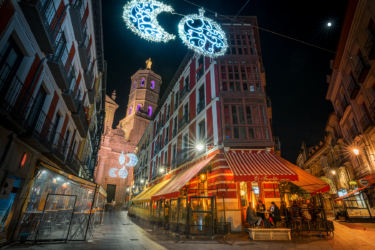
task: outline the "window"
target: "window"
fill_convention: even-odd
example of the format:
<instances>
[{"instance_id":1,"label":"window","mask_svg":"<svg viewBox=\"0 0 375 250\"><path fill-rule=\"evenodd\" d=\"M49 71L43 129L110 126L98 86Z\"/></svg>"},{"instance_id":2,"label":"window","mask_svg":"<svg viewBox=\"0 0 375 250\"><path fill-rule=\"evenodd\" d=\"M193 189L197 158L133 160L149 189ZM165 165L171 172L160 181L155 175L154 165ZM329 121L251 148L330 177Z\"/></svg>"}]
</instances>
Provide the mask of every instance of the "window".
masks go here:
<instances>
[{"instance_id":1,"label":"window","mask_svg":"<svg viewBox=\"0 0 375 250\"><path fill-rule=\"evenodd\" d=\"M236 47L232 47L231 50L232 50L232 54L236 54Z\"/></svg>"},{"instance_id":2,"label":"window","mask_svg":"<svg viewBox=\"0 0 375 250\"><path fill-rule=\"evenodd\" d=\"M226 66L221 66L221 75L223 80L227 79L226 68Z\"/></svg>"},{"instance_id":3,"label":"window","mask_svg":"<svg viewBox=\"0 0 375 250\"><path fill-rule=\"evenodd\" d=\"M222 85L222 90L224 91L228 91L228 87L227 82L223 82ZM375 87L375 84L374 85Z\"/></svg>"},{"instance_id":4,"label":"window","mask_svg":"<svg viewBox=\"0 0 375 250\"><path fill-rule=\"evenodd\" d=\"M189 84L189 77L188 75L185 79L184 83L184 87L188 88Z\"/></svg>"},{"instance_id":5,"label":"window","mask_svg":"<svg viewBox=\"0 0 375 250\"><path fill-rule=\"evenodd\" d=\"M188 149L188 135L185 135L183 138L183 149Z\"/></svg>"},{"instance_id":6,"label":"window","mask_svg":"<svg viewBox=\"0 0 375 250\"><path fill-rule=\"evenodd\" d=\"M261 134L261 128L259 127L252 127L248 128L249 135L249 139L262 139Z\"/></svg>"},{"instance_id":7,"label":"window","mask_svg":"<svg viewBox=\"0 0 375 250\"><path fill-rule=\"evenodd\" d=\"M230 121L230 108L227 104L225 107L224 105L224 111L225 121L225 125L229 125L231 124Z\"/></svg>"},{"instance_id":8,"label":"window","mask_svg":"<svg viewBox=\"0 0 375 250\"><path fill-rule=\"evenodd\" d=\"M164 158L164 164L167 164L168 160L167 156L168 157L167 151L165 151Z\"/></svg>"},{"instance_id":9,"label":"window","mask_svg":"<svg viewBox=\"0 0 375 250\"><path fill-rule=\"evenodd\" d=\"M266 112L267 112L266 109L267 108L263 105L262 105L258 108L260 108L260 112L261 116L262 125L267 125L268 123Z\"/></svg>"},{"instance_id":10,"label":"window","mask_svg":"<svg viewBox=\"0 0 375 250\"><path fill-rule=\"evenodd\" d=\"M206 137L205 126L205 120L204 120L200 122L198 126L199 132L198 130L199 134L199 141L203 143L204 142Z\"/></svg>"},{"instance_id":11,"label":"window","mask_svg":"<svg viewBox=\"0 0 375 250\"><path fill-rule=\"evenodd\" d=\"M142 79L141 82L141 86L144 86L145 79Z\"/></svg>"},{"instance_id":12,"label":"window","mask_svg":"<svg viewBox=\"0 0 375 250\"><path fill-rule=\"evenodd\" d=\"M177 150L176 145L175 143L173 146L173 152L172 150L173 154L171 155L173 155L173 159L177 158L176 157Z\"/></svg>"},{"instance_id":13,"label":"window","mask_svg":"<svg viewBox=\"0 0 375 250\"><path fill-rule=\"evenodd\" d=\"M129 116L132 112L132 105L129 109Z\"/></svg>"},{"instance_id":14,"label":"window","mask_svg":"<svg viewBox=\"0 0 375 250\"><path fill-rule=\"evenodd\" d=\"M243 91L248 91L248 86L246 82L244 82L243 84L242 82Z\"/></svg>"},{"instance_id":15,"label":"window","mask_svg":"<svg viewBox=\"0 0 375 250\"><path fill-rule=\"evenodd\" d=\"M203 75L205 70L204 69L204 58L203 56L199 56L201 57L199 58L196 72L197 82Z\"/></svg>"},{"instance_id":16,"label":"window","mask_svg":"<svg viewBox=\"0 0 375 250\"><path fill-rule=\"evenodd\" d=\"M239 120L240 124L245 124L244 111L242 104L241 106L238 106Z\"/></svg>"},{"instance_id":17,"label":"window","mask_svg":"<svg viewBox=\"0 0 375 250\"><path fill-rule=\"evenodd\" d=\"M169 120L170 116L171 107L170 104L168 104L167 109L167 120Z\"/></svg>"},{"instance_id":18,"label":"window","mask_svg":"<svg viewBox=\"0 0 375 250\"><path fill-rule=\"evenodd\" d=\"M178 101L178 97L179 95L177 90L177 93L175 95L174 110L177 110L179 105Z\"/></svg>"},{"instance_id":19,"label":"window","mask_svg":"<svg viewBox=\"0 0 375 250\"><path fill-rule=\"evenodd\" d=\"M133 85L133 89L135 89L136 83L136 81L134 81Z\"/></svg>"},{"instance_id":20,"label":"window","mask_svg":"<svg viewBox=\"0 0 375 250\"><path fill-rule=\"evenodd\" d=\"M167 127L166 130L165 139L167 144L168 141L169 135L169 127Z\"/></svg>"},{"instance_id":21,"label":"window","mask_svg":"<svg viewBox=\"0 0 375 250\"><path fill-rule=\"evenodd\" d=\"M186 103L183 110L184 111L184 115L188 115L189 111L188 106L189 108L188 103Z\"/></svg>"},{"instance_id":22,"label":"window","mask_svg":"<svg viewBox=\"0 0 375 250\"><path fill-rule=\"evenodd\" d=\"M151 81L151 89L155 89L155 82L153 81Z\"/></svg>"},{"instance_id":23,"label":"window","mask_svg":"<svg viewBox=\"0 0 375 250\"><path fill-rule=\"evenodd\" d=\"M237 125L238 123L238 119L236 106L232 106L232 124Z\"/></svg>"},{"instance_id":24,"label":"window","mask_svg":"<svg viewBox=\"0 0 375 250\"><path fill-rule=\"evenodd\" d=\"M263 138L266 139L270 139L269 131L267 127L263 127Z\"/></svg>"},{"instance_id":25,"label":"window","mask_svg":"<svg viewBox=\"0 0 375 250\"><path fill-rule=\"evenodd\" d=\"M5 80L5 83L8 83L12 85L11 80L15 75L23 58L23 56L21 52L13 40L14 39L9 39L5 44L3 48L0 52L0 77L1 81ZM5 84L2 81L1 85ZM4 86L1 86L3 88Z\"/></svg>"},{"instance_id":26,"label":"window","mask_svg":"<svg viewBox=\"0 0 375 250\"><path fill-rule=\"evenodd\" d=\"M230 91L235 91L235 87L234 82L230 82L229 84L230 88Z\"/></svg>"},{"instance_id":27,"label":"window","mask_svg":"<svg viewBox=\"0 0 375 250\"><path fill-rule=\"evenodd\" d=\"M137 106L137 111L141 111L142 106L143 105L139 104Z\"/></svg>"},{"instance_id":28,"label":"window","mask_svg":"<svg viewBox=\"0 0 375 250\"><path fill-rule=\"evenodd\" d=\"M231 128L230 127L226 127L225 130L225 135L226 139L232 139L231 130Z\"/></svg>"},{"instance_id":29,"label":"window","mask_svg":"<svg viewBox=\"0 0 375 250\"><path fill-rule=\"evenodd\" d=\"M148 115L151 116L152 116L152 108L150 105L148 108Z\"/></svg>"}]
</instances>

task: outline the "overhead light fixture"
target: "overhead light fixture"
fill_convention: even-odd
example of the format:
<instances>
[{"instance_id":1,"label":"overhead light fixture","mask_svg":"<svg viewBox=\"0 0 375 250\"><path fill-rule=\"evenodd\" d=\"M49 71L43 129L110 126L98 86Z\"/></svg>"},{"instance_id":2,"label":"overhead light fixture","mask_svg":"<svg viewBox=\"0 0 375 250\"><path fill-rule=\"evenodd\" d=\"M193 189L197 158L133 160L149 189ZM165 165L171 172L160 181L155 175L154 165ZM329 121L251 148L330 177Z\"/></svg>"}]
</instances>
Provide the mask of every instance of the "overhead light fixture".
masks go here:
<instances>
[{"instance_id":1,"label":"overhead light fixture","mask_svg":"<svg viewBox=\"0 0 375 250\"><path fill-rule=\"evenodd\" d=\"M359 150L357 149L353 149L353 151L355 155L359 155Z\"/></svg>"},{"instance_id":2,"label":"overhead light fixture","mask_svg":"<svg viewBox=\"0 0 375 250\"><path fill-rule=\"evenodd\" d=\"M333 170L331 171L334 176L336 173L336 172L337 171Z\"/></svg>"},{"instance_id":3,"label":"overhead light fixture","mask_svg":"<svg viewBox=\"0 0 375 250\"><path fill-rule=\"evenodd\" d=\"M141 179L141 183L145 182L143 181L145 180Z\"/></svg>"},{"instance_id":4,"label":"overhead light fixture","mask_svg":"<svg viewBox=\"0 0 375 250\"><path fill-rule=\"evenodd\" d=\"M160 168L159 170L161 174L162 173L164 172L164 168Z\"/></svg>"},{"instance_id":5,"label":"overhead light fixture","mask_svg":"<svg viewBox=\"0 0 375 250\"><path fill-rule=\"evenodd\" d=\"M196 147L198 151L201 151L204 147L202 144L198 144Z\"/></svg>"}]
</instances>

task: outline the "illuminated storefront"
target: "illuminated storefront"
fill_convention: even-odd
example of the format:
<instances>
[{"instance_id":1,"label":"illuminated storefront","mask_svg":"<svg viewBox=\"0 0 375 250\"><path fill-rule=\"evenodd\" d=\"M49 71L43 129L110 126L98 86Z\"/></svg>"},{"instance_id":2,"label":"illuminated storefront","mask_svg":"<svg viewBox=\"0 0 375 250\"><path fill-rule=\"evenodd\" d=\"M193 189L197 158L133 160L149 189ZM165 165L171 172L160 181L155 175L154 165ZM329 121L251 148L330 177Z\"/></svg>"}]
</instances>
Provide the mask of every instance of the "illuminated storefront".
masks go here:
<instances>
[{"instance_id":1,"label":"illuminated storefront","mask_svg":"<svg viewBox=\"0 0 375 250\"><path fill-rule=\"evenodd\" d=\"M41 162L35 170L34 177L29 186L26 200L22 208L22 213L17 225L13 240L16 241L59 241L84 240L92 236L95 221L101 218L104 208L106 193L100 185L91 182L73 175L68 174Z\"/></svg>"}]
</instances>

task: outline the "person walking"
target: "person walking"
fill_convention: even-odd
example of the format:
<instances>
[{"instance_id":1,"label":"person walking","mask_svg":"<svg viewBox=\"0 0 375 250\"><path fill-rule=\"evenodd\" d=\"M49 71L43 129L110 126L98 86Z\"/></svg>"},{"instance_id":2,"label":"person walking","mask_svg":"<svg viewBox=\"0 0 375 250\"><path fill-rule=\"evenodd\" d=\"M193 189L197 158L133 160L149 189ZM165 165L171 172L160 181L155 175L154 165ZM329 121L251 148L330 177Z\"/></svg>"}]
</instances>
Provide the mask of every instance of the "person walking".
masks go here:
<instances>
[{"instance_id":1,"label":"person walking","mask_svg":"<svg viewBox=\"0 0 375 250\"><path fill-rule=\"evenodd\" d=\"M262 218L258 217L255 212L255 211L252 206L252 204L253 203L249 202L249 205L247 209L247 221L249 224L250 225L256 224L256 228L259 228L262 221Z\"/></svg>"}]
</instances>

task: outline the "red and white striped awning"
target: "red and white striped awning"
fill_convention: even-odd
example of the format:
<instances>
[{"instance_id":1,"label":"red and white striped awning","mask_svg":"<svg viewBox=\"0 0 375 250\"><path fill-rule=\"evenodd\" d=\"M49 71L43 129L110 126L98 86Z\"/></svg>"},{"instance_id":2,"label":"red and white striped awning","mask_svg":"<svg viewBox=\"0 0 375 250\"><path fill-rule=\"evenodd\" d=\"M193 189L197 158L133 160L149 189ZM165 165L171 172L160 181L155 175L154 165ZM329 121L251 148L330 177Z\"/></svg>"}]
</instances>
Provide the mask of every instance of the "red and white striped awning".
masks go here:
<instances>
[{"instance_id":1,"label":"red and white striped awning","mask_svg":"<svg viewBox=\"0 0 375 250\"><path fill-rule=\"evenodd\" d=\"M176 175L173 178L165 187L156 193L152 196L152 200L166 199L171 198L178 197L179 193L179 192L186 184L188 182L204 168L216 155L209 157L193 166L188 168L181 171Z\"/></svg>"},{"instance_id":2,"label":"red and white striped awning","mask_svg":"<svg viewBox=\"0 0 375 250\"><path fill-rule=\"evenodd\" d=\"M289 168L272 153L269 153L264 150L230 150L226 153L224 155L232 172L234 176L234 181L240 182L257 181L298 181L298 175L293 171Z\"/></svg>"}]
</instances>

